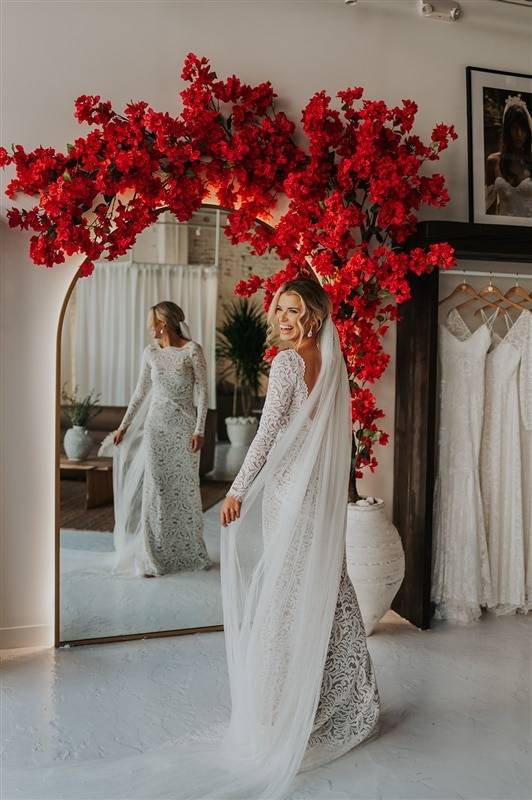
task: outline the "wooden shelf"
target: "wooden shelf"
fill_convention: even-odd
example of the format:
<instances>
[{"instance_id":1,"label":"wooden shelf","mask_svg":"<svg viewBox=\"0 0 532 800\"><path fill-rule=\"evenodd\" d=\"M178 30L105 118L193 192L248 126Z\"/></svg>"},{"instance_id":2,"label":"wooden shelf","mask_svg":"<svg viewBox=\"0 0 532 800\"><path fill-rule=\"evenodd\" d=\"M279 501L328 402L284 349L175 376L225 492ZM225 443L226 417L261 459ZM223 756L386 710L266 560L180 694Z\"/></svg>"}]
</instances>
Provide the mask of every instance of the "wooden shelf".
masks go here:
<instances>
[{"instance_id":1,"label":"wooden shelf","mask_svg":"<svg viewBox=\"0 0 532 800\"><path fill-rule=\"evenodd\" d=\"M457 258L462 259L490 261L525 262L532 263L532 226L513 226L485 224L475 224L451 221L425 221L419 223L417 232L408 242L407 249L416 246L426 247L430 244L446 241L455 248Z\"/></svg>"}]
</instances>

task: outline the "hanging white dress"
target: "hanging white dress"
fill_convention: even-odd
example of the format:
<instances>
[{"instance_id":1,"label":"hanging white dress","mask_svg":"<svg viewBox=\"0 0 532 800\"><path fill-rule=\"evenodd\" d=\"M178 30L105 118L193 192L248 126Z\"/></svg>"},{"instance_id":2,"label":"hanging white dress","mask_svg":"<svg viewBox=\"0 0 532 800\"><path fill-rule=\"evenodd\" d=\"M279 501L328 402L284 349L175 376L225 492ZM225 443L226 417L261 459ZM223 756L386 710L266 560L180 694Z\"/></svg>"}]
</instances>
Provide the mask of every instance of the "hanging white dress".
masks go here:
<instances>
[{"instance_id":1,"label":"hanging white dress","mask_svg":"<svg viewBox=\"0 0 532 800\"><path fill-rule=\"evenodd\" d=\"M116 524L114 534L117 553L117 571L163 575L167 573L208 568L212 564L203 537L203 518L199 479L200 451L192 452L191 440L194 433L203 435L207 409L207 369L202 347L192 340L182 347L149 345L144 349L140 374L137 385L121 424L128 429L121 443L115 448L114 469L115 509ZM194 405L195 386L197 395L197 409Z\"/></svg>"},{"instance_id":2,"label":"hanging white dress","mask_svg":"<svg viewBox=\"0 0 532 800\"><path fill-rule=\"evenodd\" d=\"M306 769L339 757L372 734L375 730L379 714L379 697L372 662L367 649L366 636L354 588L348 575L344 548L338 596L321 687L319 702L302 768ZM264 464L275 441L283 432L309 395L304 378L305 361L292 347L280 352L273 360L269 378L268 389L259 427L240 470L227 494L242 500L257 474ZM294 462L289 453L281 469L274 473L264 489L262 504L262 526L264 542L267 547L278 525L280 513L290 496L294 482ZM272 688L281 687L286 671L288 654L284 652L283 641L279 640L271 657L275 662L276 679ZM304 517L310 520L316 515L312 502L316 497L315 487L311 486L307 491L309 500L304 510ZM302 428L299 441L304 442L308 428ZM277 699L274 691L272 701L274 706ZM289 615L289 609L283 609L282 614ZM271 670L271 664L266 664L265 671Z\"/></svg>"},{"instance_id":3,"label":"hanging white dress","mask_svg":"<svg viewBox=\"0 0 532 800\"><path fill-rule=\"evenodd\" d=\"M492 594L486 534L479 476L479 457L484 408L485 367L486 355L491 342L490 327L496 313L472 333L457 310L453 307L447 316L445 324L440 325L439 354L441 372L440 387L440 416L438 446L438 464L435 485L433 519L433 546L431 600L436 604L435 618L467 623L476 621L481 615L481 607L492 603Z\"/></svg>"},{"instance_id":4,"label":"hanging white dress","mask_svg":"<svg viewBox=\"0 0 532 800\"><path fill-rule=\"evenodd\" d=\"M505 316L509 328L503 338L493 333L493 346L486 358L485 402L480 465L481 487L485 519L493 594L490 609L497 614L509 614L524 606L525 596L524 511L525 488L523 481L521 429L518 377L523 351L528 342L530 313L524 309L512 325Z\"/></svg>"},{"instance_id":5,"label":"hanging white dress","mask_svg":"<svg viewBox=\"0 0 532 800\"><path fill-rule=\"evenodd\" d=\"M519 332L521 357L518 382L519 388L521 435L521 452L523 483L523 519L525 562L525 598L523 606L518 610L522 613L529 613L532 609L532 314L531 310L526 310L522 323L523 328L528 330Z\"/></svg>"}]
</instances>

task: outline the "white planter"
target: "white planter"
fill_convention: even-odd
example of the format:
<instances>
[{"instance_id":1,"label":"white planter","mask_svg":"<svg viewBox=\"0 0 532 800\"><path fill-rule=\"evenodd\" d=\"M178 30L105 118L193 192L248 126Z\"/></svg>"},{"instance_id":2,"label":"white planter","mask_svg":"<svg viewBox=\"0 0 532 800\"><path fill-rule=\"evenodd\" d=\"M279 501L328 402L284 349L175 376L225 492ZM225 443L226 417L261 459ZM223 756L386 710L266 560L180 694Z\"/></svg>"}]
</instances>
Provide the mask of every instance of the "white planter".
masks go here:
<instances>
[{"instance_id":1,"label":"white planter","mask_svg":"<svg viewBox=\"0 0 532 800\"><path fill-rule=\"evenodd\" d=\"M72 461L81 461L85 459L89 453L92 445L92 440L84 426L74 426L66 431L64 438L64 447L67 458Z\"/></svg>"},{"instance_id":2,"label":"white planter","mask_svg":"<svg viewBox=\"0 0 532 800\"><path fill-rule=\"evenodd\" d=\"M403 547L397 530L384 514L384 501L378 500L372 505L357 505L353 503L348 503L346 542L346 553L348 573L354 586L365 627L368 636L372 633L376 624L389 608L404 578L405 562Z\"/></svg>"},{"instance_id":3,"label":"white planter","mask_svg":"<svg viewBox=\"0 0 532 800\"><path fill-rule=\"evenodd\" d=\"M225 420L228 436L231 444L238 447L246 447L250 445L254 437L257 430L258 424L256 417L227 417Z\"/></svg>"}]
</instances>

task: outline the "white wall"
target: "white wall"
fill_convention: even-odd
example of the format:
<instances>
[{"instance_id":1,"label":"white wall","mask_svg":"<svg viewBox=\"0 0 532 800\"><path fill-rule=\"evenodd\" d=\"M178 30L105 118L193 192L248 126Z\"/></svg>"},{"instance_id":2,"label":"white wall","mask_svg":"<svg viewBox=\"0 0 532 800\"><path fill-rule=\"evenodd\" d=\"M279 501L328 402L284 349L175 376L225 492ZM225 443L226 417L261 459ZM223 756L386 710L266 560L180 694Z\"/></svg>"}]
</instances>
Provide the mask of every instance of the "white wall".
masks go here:
<instances>
[{"instance_id":1,"label":"white wall","mask_svg":"<svg viewBox=\"0 0 532 800\"><path fill-rule=\"evenodd\" d=\"M190 50L210 57L220 77L234 73L250 83L270 79L280 96L278 104L297 120L310 94L324 87L331 93L350 85L364 85L368 97L379 97L396 104L405 96L416 100L420 107L416 131L426 138L435 122L455 123L460 138L444 156L437 169L446 174L453 202L439 215L459 220L467 219L465 65L474 65L532 73L532 10L488 0L461 0L466 15L459 24L439 23L418 17L416 0L361 0L355 7L345 7L342 0L252 1L138 2L61 2L4 0L2 6L1 144L21 143L29 150L40 144L63 149L67 141L87 130L73 120L73 101L81 93L99 93L118 109L131 99L144 99L160 110L174 111L182 85L178 77L183 59ZM2 191L2 494L2 572L0 594L0 647L52 642L53 600L55 342L58 317L66 289L75 271L76 261L50 270L33 266L27 258L28 236L5 228L6 202ZM380 453L381 472L362 488L390 499L393 451L391 446ZM379 387L379 397L388 414L387 429L393 426L393 373L391 369Z\"/></svg>"}]
</instances>

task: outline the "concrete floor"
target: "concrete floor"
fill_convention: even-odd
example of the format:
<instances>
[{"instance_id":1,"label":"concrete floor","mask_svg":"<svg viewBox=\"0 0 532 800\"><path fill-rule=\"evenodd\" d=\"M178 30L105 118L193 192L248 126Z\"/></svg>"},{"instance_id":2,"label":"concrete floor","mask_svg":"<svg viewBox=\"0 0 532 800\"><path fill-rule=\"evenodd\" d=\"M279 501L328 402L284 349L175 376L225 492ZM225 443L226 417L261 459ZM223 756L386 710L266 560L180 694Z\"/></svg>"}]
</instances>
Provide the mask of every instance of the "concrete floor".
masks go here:
<instances>
[{"instance_id":1,"label":"concrete floor","mask_svg":"<svg viewBox=\"0 0 532 800\"><path fill-rule=\"evenodd\" d=\"M464 627L438 621L430 632L418 631L390 611L368 642L375 665L383 706L381 736L329 765L298 777L291 800L365 798L409 799L462 798L481 800L523 800L532 796L530 762L532 655L531 616L494 617L486 614L476 626ZM151 763L148 758L180 737L226 719L229 709L223 634L211 633L107 645L8 654L4 659L2 684L3 800L21 799L88 800L155 796L172 798L172 786L156 795L133 793L125 788L133 764ZM103 767L114 779L96 790L92 777Z\"/></svg>"}]
</instances>

